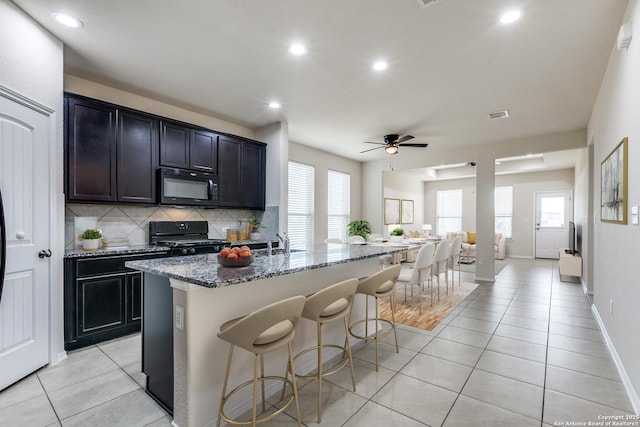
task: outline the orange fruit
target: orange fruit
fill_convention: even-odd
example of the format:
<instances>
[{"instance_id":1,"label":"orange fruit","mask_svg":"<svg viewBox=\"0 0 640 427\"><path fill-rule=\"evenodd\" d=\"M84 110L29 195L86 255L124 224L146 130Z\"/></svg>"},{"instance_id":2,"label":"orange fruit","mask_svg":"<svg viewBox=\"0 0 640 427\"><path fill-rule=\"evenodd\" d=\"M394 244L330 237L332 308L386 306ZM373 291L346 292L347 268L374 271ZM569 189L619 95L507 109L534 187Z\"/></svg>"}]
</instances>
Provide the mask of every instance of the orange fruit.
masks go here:
<instances>
[{"instance_id":1,"label":"orange fruit","mask_svg":"<svg viewBox=\"0 0 640 427\"><path fill-rule=\"evenodd\" d=\"M232 251L228 248L225 248L221 251L220 251L219 255L223 257L227 257L231 252Z\"/></svg>"},{"instance_id":2,"label":"orange fruit","mask_svg":"<svg viewBox=\"0 0 640 427\"><path fill-rule=\"evenodd\" d=\"M227 257L227 259L236 259L236 260L238 259L238 255L237 254L232 252L233 253L230 253Z\"/></svg>"},{"instance_id":3,"label":"orange fruit","mask_svg":"<svg viewBox=\"0 0 640 427\"><path fill-rule=\"evenodd\" d=\"M241 246L240 249L241 253L243 251L250 251L250 248L247 246Z\"/></svg>"},{"instance_id":4,"label":"orange fruit","mask_svg":"<svg viewBox=\"0 0 640 427\"><path fill-rule=\"evenodd\" d=\"M236 247L234 247L233 249L232 247L232 252L235 254L239 254L240 252L240 248Z\"/></svg>"},{"instance_id":5,"label":"orange fruit","mask_svg":"<svg viewBox=\"0 0 640 427\"><path fill-rule=\"evenodd\" d=\"M241 250L239 254L240 257L249 257L253 254L249 251L251 250Z\"/></svg>"}]
</instances>

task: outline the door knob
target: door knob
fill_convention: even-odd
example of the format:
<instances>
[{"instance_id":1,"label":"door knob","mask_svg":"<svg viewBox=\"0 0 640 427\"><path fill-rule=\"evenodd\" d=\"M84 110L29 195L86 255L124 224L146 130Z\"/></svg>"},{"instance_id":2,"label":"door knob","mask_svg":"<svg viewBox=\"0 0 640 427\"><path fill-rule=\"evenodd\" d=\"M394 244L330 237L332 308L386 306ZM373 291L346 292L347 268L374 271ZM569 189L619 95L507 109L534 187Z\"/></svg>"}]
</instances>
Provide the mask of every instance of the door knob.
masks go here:
<instances>
[{"instance_id":1,"label":"door knob","mask_svg":"<svg viewBox=\"0 0 640 427\"><path fill-rule=\"evenodd\" d=\"M41 250L38 254L39 258L48 258L52 256L52 254L51 250Z\"/></svg>"}]
</instances>

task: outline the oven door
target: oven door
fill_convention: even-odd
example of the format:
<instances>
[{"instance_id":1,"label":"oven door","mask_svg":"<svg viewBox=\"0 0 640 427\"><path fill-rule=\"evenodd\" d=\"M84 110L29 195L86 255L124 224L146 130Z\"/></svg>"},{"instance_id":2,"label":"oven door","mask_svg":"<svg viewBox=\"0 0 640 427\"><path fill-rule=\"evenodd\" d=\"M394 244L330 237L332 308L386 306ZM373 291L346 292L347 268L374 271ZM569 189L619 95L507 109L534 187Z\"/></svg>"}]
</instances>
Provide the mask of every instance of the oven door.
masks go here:
<instances>
[{"instance_id":1,"label":"oven door","mask_svg":"<svg viewBox=\"0 0 640 427\"><path fill-rule=\"evenodd\" d=\"M158 170L159 182L159 199L161 204L177 205L206 206L212 207L217 205L218 195L218 178L216 174L173 168L161 168Z\"/></svg>"}]
</instances>

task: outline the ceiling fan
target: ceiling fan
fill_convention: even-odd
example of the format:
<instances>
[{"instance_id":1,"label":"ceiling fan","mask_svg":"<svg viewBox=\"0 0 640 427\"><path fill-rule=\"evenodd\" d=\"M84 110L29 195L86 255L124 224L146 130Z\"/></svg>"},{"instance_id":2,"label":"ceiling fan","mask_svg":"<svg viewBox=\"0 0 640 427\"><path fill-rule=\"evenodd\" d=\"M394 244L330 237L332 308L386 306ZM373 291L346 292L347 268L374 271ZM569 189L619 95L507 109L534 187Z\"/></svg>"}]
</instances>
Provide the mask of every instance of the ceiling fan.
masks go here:
<instances>
[{"instance_id":1,"label":"ceiling fan","mask_svg":"<svg viewBox=\"0 0 640 427\"><path fill-rule=\"evenodd\" d=\"M376 144L381 146L362 151L359 153L365 153L380 148L384 148L387 153L391 155L394 155L398 153L398 148L402 143L402 147L407 147L424 148L429 145L426 143L418 143L407 144L403 143L416 137L410 135L405 135L401 137L397 134L389 134L384 136L384 143L376 142L371 142L365 141L363 143Z\"/></svg>"}]
</instances>

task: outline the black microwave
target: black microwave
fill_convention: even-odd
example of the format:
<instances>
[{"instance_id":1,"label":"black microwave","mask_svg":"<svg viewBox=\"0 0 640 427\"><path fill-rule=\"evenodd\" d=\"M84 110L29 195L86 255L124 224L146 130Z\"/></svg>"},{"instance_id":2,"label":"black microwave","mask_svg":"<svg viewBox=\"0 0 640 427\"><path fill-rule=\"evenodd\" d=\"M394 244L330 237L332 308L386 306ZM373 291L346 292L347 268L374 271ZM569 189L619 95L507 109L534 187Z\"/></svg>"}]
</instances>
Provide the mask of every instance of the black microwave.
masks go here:
<instances>
[{"instance_id":1,"label":"black microwave","mask_svg":"<svg viewBox=\"0 0 640 427\"><path fill-rule=\"evenodd\" d=\"M159 198L160 204L199 206L211 207L217 205L218 197L218 176L212 173L173 168L158 168L158 180Z\"/></svg>"}]
</instances>

